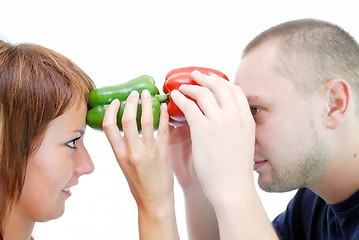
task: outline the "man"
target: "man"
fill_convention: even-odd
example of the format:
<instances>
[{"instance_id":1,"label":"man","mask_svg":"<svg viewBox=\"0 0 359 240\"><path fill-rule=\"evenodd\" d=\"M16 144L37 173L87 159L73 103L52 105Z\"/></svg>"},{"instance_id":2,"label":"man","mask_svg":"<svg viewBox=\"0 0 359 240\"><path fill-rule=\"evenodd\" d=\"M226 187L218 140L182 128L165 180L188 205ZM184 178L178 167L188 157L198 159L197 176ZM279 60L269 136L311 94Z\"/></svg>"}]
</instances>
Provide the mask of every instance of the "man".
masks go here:
<instances>
[{"instance_id":1,"label":"man","mask_svg":"<svg viewBox=\"0 0 359 240\"><path fill-rule=\"evenodd\" d=\"M237 72L234 85L216 76L207 76L195 71L191 75L201 86L183 86L177 91L172 92L172 98L186 116L190 127L171 128L171 151L174 170L185 195L190 239L359 239L359 45L349 34L335 24L311 19L304 19L284 23L264 31L247 45ZM253 183L253 169L259 173L258 183L261 188L270 192L282 192L299 189L286 210L271 223L267 217ZM183 96L188 95L197 100L198 106Z\"/></svg>"}]
</instances>

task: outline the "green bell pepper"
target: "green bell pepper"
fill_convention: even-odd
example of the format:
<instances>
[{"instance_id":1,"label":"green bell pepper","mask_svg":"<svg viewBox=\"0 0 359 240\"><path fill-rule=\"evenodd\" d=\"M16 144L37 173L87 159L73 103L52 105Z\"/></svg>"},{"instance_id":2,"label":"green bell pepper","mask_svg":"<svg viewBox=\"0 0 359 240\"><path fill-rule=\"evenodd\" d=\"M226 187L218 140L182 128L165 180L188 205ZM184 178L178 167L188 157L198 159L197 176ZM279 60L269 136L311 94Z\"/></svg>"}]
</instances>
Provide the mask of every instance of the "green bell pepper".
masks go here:
<instances>
[{"instance_id":1,"label":"green bell pepper","mask_svg":"<svg viewBox=\"0 0 359 240\"><path fill-rule=\"evenodd\" d=\"M115 99L119 99L121 103L120 108L117 115L117 124L121 132L123 130L121 121L123 114L127 98L134 89L140 93L145 89L149 91L152 97L152 102L153 124L155 130L158 128L160 111L160 107L161 103L168 100L168 95L159 95L159 90L155 85L155 81L151 76L143 75L121 84L94 89L94 90L90 92L89 101L89 109L87 113L86 119L87 123L90 127L95 129L102 130L102 124L105 112L108 105ZM141 131L141 117L142 109L141 100L139 100L136 119L139 131Z\"/></svg>"},{"instance_id":2,"label":"green bell pepper","mask_svg":"<svg viewBox=\"0 0 359 240\"><path fill-rule=\"evenodd\" d=\"M147 89L152 96L159 94L159 89L155 86L155 82L153 78L147 75L143 75L121 84L94 89L94 90L90 92L90 97L89 104L91 107L99 105L110 104L113 100L117 98L121 101L126 100L128 96L132 90L137 90L138 92L142 92L142 90Z\"/></svg>"}]
</instances>

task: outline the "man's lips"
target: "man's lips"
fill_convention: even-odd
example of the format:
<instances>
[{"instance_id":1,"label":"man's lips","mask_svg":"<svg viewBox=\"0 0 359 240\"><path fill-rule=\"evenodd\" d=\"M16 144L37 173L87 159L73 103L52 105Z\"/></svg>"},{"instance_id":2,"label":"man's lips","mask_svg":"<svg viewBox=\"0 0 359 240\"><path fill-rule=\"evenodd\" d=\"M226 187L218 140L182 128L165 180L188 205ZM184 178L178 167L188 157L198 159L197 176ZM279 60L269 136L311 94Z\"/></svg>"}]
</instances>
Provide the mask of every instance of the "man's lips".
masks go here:
<instances>
[{"instance_id":1,"label":"man's lips","mask_svg":"<svg viewBox=\"0 0 359 240\"><path fill-rule=\"evenodd\" d=\"M267 163L267 160L263 159L264 160L260 159L254 159L254 170L257 171L264 165Z\"/></svg>"}]
</instances>

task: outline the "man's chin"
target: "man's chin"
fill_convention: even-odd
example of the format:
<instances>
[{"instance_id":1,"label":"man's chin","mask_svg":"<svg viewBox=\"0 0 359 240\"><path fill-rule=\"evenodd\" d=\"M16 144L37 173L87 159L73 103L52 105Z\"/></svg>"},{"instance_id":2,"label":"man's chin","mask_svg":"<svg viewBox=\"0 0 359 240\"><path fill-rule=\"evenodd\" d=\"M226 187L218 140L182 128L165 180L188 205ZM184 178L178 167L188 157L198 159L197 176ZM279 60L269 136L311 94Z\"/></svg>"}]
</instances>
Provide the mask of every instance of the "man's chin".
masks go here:
<instances>
[{"instance_id":1,"label":"man's chin","mask_svg":"<svg viewBox=\"0 0 359 240\"><path fill-rule=\"evenodd\" d=\"M266 181L259 176L258 181L258 185L263 191L273 193L282 193L291 191L295 189L297 189L289 186L290 185L285 185L282 183L278 181L274 182L275 181Z\"/></svg>"}]
</instances>

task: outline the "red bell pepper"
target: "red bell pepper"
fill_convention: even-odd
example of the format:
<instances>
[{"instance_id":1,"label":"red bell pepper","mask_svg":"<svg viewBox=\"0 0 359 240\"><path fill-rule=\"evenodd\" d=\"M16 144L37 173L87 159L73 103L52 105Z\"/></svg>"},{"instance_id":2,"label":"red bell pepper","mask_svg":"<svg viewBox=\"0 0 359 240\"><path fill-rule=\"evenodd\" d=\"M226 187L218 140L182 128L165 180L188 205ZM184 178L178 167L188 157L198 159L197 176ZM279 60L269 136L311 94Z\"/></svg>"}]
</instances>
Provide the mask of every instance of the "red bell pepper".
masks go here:
<instances>
[{"instance_id":1,"label":"red bell pepper","mask_svg":"<svg viewBox=\"0 0 359 240\"><path fill-rule=\"evenodd\" d=\"M223 73L217 70L209 68L200 67L196 67L192 66L193 67L187 67L174 69L167 73L164 84L163 89L164 93L169 95L168 111L170 118L170 124L174 126L182 126L187 125L187 121L182 111L178 107L172 100L170 94L172 90L177 90L182 84L191 85L200 85L196 82L195 82L191 76L191 72L197 70L202 73L207 75L214 74L224 79L229 80L227 76ZM185 96L194 101L196 101L188 96L187 96Z\"/></svg>"}]
</instances>

